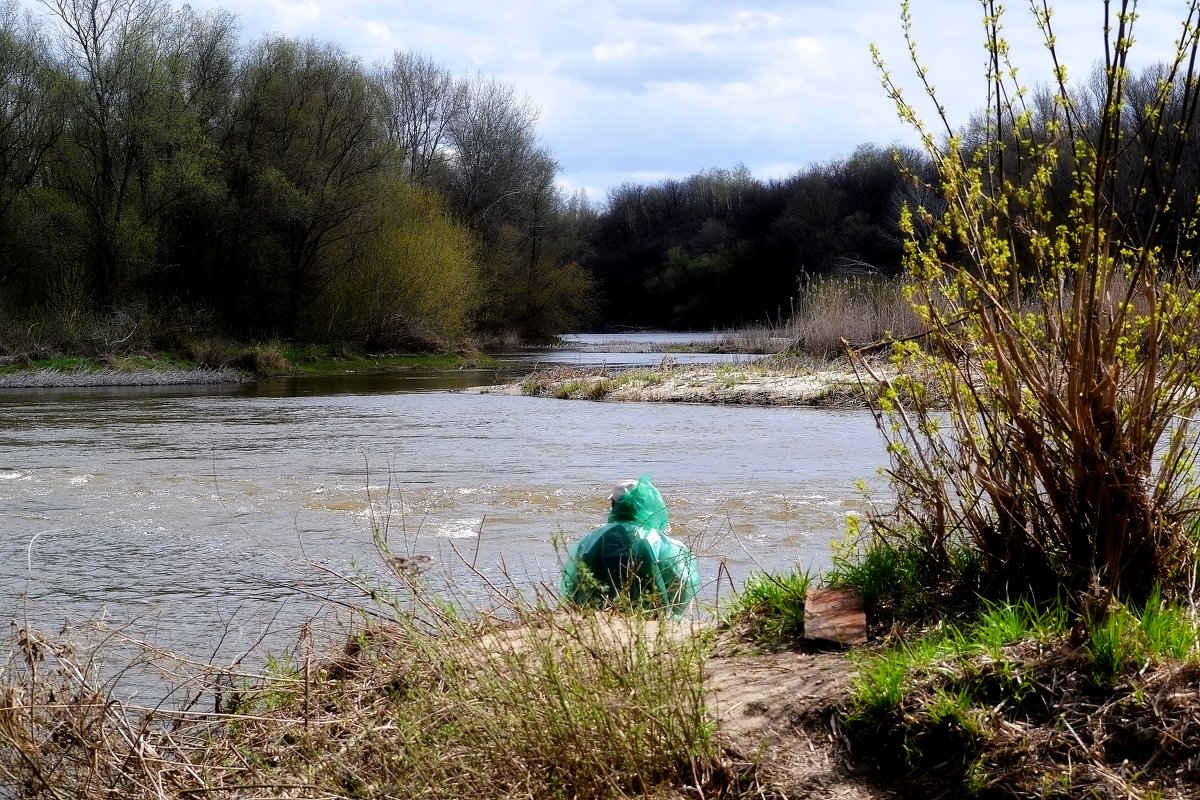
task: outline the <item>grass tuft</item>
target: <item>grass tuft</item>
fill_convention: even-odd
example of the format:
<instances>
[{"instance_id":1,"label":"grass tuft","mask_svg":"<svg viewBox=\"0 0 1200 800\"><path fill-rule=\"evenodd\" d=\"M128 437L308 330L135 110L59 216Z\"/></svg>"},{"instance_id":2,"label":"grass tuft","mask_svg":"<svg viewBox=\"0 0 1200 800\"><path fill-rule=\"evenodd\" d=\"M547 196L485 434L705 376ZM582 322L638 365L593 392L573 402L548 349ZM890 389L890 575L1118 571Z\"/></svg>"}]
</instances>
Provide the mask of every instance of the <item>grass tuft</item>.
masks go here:
<instances>
[{"instance_id":1,"label":"grass tuft","mask_svg":"<svg viewBox=\"0 0 1200 800\"><path fill-rule=\"evenodd\" d=\"M589 616L565 617L534 610L517 627L455 624L434 633L406 623L366 627L341 659L322 666L303 696L297 683L278 713L263 707L232 739L219 741L202 761L217 763L247 748L263 756L257 775L217 773L214 777L230 788L246 782L284 785L299 781L331 793L356 791L365 796L520 797L628 797L654 793L663 787L693 783L716 765L714 732L705 712L701 675L703 655L697 646L673 635L670 627L634 617ZM303 702L318 710L305 726L294 724ZM362 785L346 785L348 775Z\"/></svg>"},{"instance_id":2,"label":"grass tuft","mask_svg":"<svg viewBox=\"0 0 1200 800\"><path fill-rule=\"evenodd\" d=\"M256 344L248 348L240 357L240 366L255 375L261 377L271 377L291 374L295 371L279 342L269 342Z\"/></svg>"},{"instance_id":3,"label":"grass tuft","mask_svg":"<svg viewBox=\"0 0 1200 800\"><path fill-rule=\"evenodd\" d=\"M748 638L760 644L777 646L793 644L803 638L805 623L805 603L810 584L809 573L798 570L778 575L758 574L749 576L740 592L733 601L726 617L727 624Z\"/></svg>"},{"instance_id":4,"label":"grass tuft","mask_svg":"<svg viewBox=\"0 0 1200 800\"><path fill-rule=\"evenodd\" d=\"M977 552L968 546L948 546L945 559L931 557L928 540L916 533L905 539L876 539L863 546L856 540L854 529L846 543L835 545L831 567L823 578L827 586L852 590L862 595L869 620L876 632L896 622L934 620L948 613L963 615L978 607L978 591L983 577Z\"/></svg>"}]
</instances>

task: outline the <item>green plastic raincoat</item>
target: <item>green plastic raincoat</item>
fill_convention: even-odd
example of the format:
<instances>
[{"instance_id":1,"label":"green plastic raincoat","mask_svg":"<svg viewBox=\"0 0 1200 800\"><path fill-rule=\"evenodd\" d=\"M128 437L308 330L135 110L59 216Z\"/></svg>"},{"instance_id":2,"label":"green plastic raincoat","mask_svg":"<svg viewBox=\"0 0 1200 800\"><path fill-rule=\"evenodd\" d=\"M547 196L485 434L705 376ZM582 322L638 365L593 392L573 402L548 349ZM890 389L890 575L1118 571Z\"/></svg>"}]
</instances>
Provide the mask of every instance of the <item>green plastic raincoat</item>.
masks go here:
<instances>
[{"instance_id":1,"label":"green plastic raincoat","mask_svg":"<svg viewBox=\"0 0 1200 800\"><path fill-rule=\"evenodd\" d=\"M699 590L699 572L696 557L682 542L667 535L670 519L660 491L644 476L614 498L607 524L593 530L570 548L561 581L562 596L579 605L594 606L609 605L621 598L645 608L665 608L673 615L680 616Z\"/></svg>"}]
</instances>

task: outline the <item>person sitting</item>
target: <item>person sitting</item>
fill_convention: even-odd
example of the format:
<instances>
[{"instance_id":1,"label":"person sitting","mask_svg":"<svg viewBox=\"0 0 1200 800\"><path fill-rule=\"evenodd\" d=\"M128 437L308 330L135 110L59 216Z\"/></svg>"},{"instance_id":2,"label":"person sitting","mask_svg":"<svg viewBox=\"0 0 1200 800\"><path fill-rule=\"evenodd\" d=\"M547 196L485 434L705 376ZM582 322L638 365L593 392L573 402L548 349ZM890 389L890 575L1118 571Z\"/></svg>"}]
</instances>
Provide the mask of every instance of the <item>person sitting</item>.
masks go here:
<instances>
[{"instance_id":1,"label":"person sitting","mask_svg":"<svg viewBox=\"0 0 1200 800\"><path fill-rule=\"evenodd\" d=\"M660 491L644 476L636 480L626 480L617 485L610 497L611 506L607 523L591 531L569 549L561 580L561 590L564 597L578 606L604 607L616 605L656 610L664 609L679 617L693 599L699 587L699 572L696 557L683 542L668 536L669 522L667 509Z\"/></svg>"}]
</instances>

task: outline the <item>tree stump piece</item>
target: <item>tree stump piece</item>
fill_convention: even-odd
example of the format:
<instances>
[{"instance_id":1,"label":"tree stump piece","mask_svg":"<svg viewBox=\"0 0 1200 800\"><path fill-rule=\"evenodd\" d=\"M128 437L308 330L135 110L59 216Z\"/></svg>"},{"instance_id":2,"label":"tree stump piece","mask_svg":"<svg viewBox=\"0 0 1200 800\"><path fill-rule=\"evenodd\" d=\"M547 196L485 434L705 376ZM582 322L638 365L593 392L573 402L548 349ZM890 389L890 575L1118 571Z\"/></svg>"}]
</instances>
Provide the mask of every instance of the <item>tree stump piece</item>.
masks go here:
<instances>
[{"instance_id":1,"label":"tree stump piece","mask_svg":"<svg viewBox=\"0 0 1200 800\"><path fill-rule=\"evenodd\" d=\"M867 630L862 598L857 593L840 589L818 588L808 594L805 605L805 639L832 643L845 647L861 646L867 644Z\"/></svg>"}]
</instances>

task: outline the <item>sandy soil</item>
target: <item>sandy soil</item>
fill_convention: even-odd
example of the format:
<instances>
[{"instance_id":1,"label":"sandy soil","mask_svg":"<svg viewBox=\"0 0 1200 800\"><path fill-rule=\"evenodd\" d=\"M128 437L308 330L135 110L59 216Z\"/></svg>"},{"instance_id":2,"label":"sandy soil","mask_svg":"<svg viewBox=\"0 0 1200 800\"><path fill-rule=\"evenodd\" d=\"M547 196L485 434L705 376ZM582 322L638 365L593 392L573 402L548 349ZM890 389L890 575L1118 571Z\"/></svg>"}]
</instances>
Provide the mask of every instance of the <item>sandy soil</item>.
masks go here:
<instances>
[{"instance_id":1,"label":"sandy soil","mask_svg":"<svg viewBox=\"0 0 1200 800\"><path fill-rule=\"evenodd\" d=\"M837 747L833 719L836 707L848 698L852 669L845 655L837 652L813 653L785 652L715 656L709 661L706 674L710 706L716 716L722 734L736 758L758 763L765 796L777 798L832 798L838 800L875 800L892 797L891 793L849 770Z\"/></svg>"},{"instance_id":2,"label":"sandy soil","mask_svg":"<svg viewBox=\"0 0 1200 800\"><path fill-rule=\"evenodd\" d=\"M475 392L487 394L529 394L554 398L623 401L702 403L745 405L828 407L861 407L865 405L863 388L852 370L839 366L829 366L818 369L774 367L754 363L742 365L707 364L661 367L652 369L612 370L585 368L554 368L529 376L523 383L479 388Z\"/></svg>"}]
</instances>

